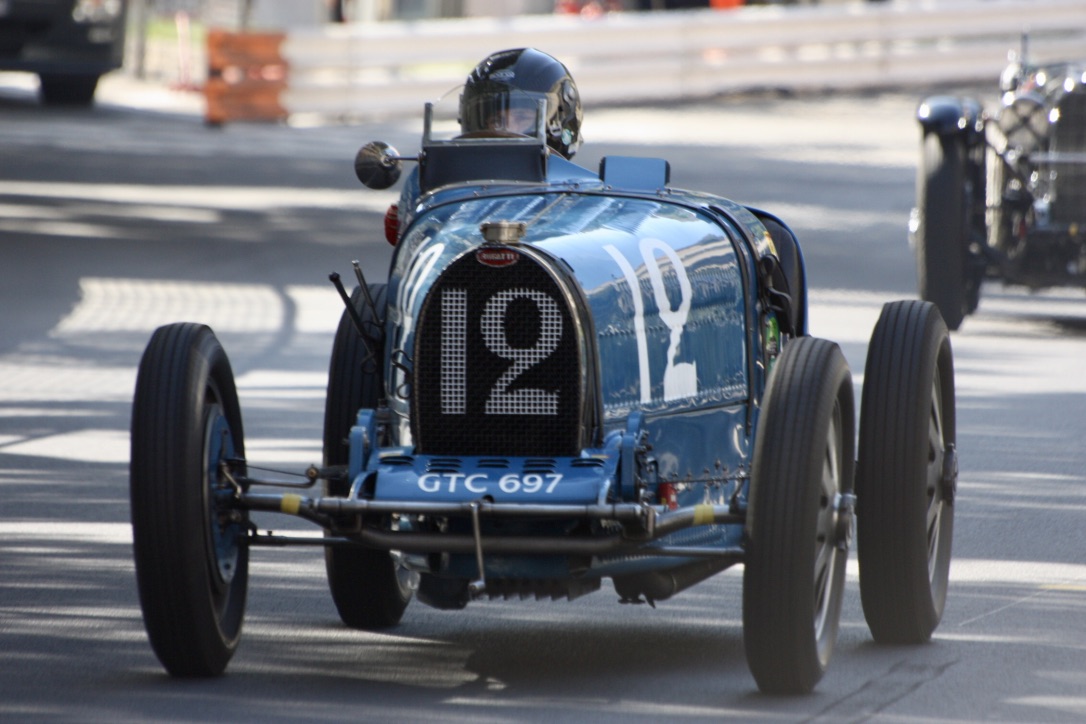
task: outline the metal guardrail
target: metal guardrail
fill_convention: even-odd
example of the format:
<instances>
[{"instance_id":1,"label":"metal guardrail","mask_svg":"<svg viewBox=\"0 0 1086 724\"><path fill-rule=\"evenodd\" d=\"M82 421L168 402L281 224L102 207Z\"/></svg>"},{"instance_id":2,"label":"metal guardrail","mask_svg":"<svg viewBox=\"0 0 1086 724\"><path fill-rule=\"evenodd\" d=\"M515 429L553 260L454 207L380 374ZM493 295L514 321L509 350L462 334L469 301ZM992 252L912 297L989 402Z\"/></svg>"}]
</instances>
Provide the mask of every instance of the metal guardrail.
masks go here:
<instances>
[{"instance_id":1,"label":"metal guardrail","mask_svg":"<svg viewBox=\"0 0 1086 724\"><path fill-rule=\"evenodd\" d=\"M1031 56L1035 61L1086 56L1086 3L1081 0L900 0L889 3L807 6L780 6L663 13L611 13L592 19L564 15L337 25L289 31L281 51L289 67L289 81L279 100L289 113L348 118L368 118L418 114L423 101L436 99L459 84L482 57L500 48L533 46L553 54L569 66L586 105L687 100L755 89L776 88L799 91L923 85L962 81L995 80L1026 30L1030 33Z\"/></svg>"}]
</instances>

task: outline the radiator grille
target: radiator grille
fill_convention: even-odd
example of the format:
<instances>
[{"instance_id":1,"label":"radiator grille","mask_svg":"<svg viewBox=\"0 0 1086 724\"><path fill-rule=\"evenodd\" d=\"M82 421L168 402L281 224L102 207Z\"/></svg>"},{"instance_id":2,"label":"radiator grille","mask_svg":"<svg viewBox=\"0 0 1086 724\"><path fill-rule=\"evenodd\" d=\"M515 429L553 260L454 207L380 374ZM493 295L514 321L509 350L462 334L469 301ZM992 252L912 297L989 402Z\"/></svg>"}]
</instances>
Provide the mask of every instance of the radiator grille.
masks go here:
<instances>
[{"instance_id":1,"label":"radiator grille","mask_svg":"<svg viewBox=\"0 0 1086 724\"><path fill-rule=\"evenodd\" d=\"M1057 174L1056 183L1056 198L1051 210L1053 222L1062 223L1083 222L1086 218L1086 163L1080 162L1058 163L1055 167ZM1061 98L1058 104L1059 116L1053 131L1051 150L1057 154L1086 153L1086 91L1077 89Z\"/></svg>"},{"instance_id":2,"label":"radiator grille","mask_svg":"<svg viewBox=\"0 0 1086 724\"><path fill-rule=\"evenodd\" d=\"M583 397L581 363L573 318L555 279L532 257L503 246L498 264L490 246L457 259L436 281L423 304L416 334L413 376L412 425L418 452L431 455L568 456L578 454L581 442L580 419Z\"/></svg>"}]
</instances>

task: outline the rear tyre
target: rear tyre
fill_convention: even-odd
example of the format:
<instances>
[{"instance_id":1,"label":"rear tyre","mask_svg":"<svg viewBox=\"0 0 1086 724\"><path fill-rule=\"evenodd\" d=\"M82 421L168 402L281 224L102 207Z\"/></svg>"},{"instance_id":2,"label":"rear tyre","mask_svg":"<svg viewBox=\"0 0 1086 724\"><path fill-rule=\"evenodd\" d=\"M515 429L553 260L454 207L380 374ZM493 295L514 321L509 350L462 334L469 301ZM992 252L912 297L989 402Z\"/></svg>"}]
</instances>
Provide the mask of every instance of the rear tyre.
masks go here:
<instances>
[{"instance_id":1,"label":"rear tyre","mask_svg":"<svg viewBox=\"0 0 1086 724\"><path fill-rule=\"evenodd\" d=\"M916 237L917 272L920 297L938 307L949 329L959 329L969 306L977 306L968 296L965 264L968 248L968 230L965 205L965 149L962 140L955 136L944 137L934 133L925 133L922 143L922 161L917 174L917 197L919 220Z\"/></svg>"},{"instance_id":2,"label":"rear tyre","mask_svg":"<svg viewBox=\"0 0 1086 724\"><path fill-rule=\"evenodd\" d=\"M325 552L326 569L332 597L341 619L349 627L366 630L390 627L399 622L412 596L411 575L390 552L370 549L328 547ZM324 460L326 466L347 464L349 451L348 436L360 408L376 408L380 398L383 351L376 343L363 341L349 315L344 310L335 337L330 364L324 427ZM380 322L365 303L359 287L352 295L352 303L374 340L381 338ZM386 285L373 283L369 288L371 298L382 317L386 304ZM327 494L343 496L349 493L349 481L329 481L324 489Z\"/></svg>"},{"instance_id":3,"label":"rear tyre","mask_svg":"<svg viewBox=\"0 0 1086 724\"><path fill-rule=\"evenodd\" d=\"M139 366L132 416L130 486L136 577L145 624L153 650L170 675L185 677L207 677L222 674L240 641L248 582L247 514L230 506L237 491L219 467L226 460L245 458L240 409L230 364L216 337L207 326L186 323L163 326L153 334ZM244 474L235 463L234 472Z\"/></svg>"},{"instance_id":4,"label":"rear tyre","mask_svg":"<svg viewBox=\"0 0 1086 724\"><path fill-rule=\"evenodd\" d=\"M838 345L824 340L803 336L788 343L776 364L766 392L754 450L751 490L747 520L747 555L744 571L743 621L745 650L750 668L761 691L788 694L810 692L824 674L837 639L852 521L851 495L853 474L855 414L851 375Z\"/></svg>"},{"instance_id":5,"label":"rear tyre","mask_svg":"<svg viewBox=\"0 0 1086 724\"><path fill-rule=\"evenodd\" d=\"M40 74L39 79L39 95L42 102L47 105L88 106L92 104L99 78L96 74Z\"/></svg>"},{"instance_id":6,"label":"rear tyre","mask_svg":"<svg viewBox=\"0 0 1086 724\"><path fill-rule=\"evenodd\" d=\"M957 473L954 370L948 331L934 306L916 300L886 304L875 328L868 351L862 397L857 484L860 585L864 615L876 642L895 644L919 643L928 640L941 619L946 599L951 552Z\"/></svg>"}]
</instances>

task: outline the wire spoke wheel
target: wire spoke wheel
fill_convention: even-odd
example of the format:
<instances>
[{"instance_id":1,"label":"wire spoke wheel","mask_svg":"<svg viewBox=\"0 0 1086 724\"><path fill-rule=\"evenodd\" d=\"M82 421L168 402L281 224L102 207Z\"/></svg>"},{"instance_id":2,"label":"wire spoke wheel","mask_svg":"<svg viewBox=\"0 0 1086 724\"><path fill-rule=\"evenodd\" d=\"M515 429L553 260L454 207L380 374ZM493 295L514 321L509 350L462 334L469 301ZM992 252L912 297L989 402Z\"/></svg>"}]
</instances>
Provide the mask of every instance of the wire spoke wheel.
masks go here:
<instances>
[{"instance_id":1,"label":"wire spoke wheel","mask_svg":"<svg viewBox=\"0 0 1086 724\"><path fill-rule=\"evenodd\" d=\"M243 476L244 445L240 411L232 371L223 349L209 328L194 324L176 324L158 328L149 343L139 368L132 418L130 492L136 573L144 621L153 650L169 673L176 676L213 676L222 674L240 641L248 581L247 514L231 505L238 491L227 469Z\"/></svg>"},{"instance_id":2,"label":"wire spoke wheel","mask_svg":"<svg viewBox=\"0 0 1086 724\"><path fill-rule=\"evenodd\" d=\"M886 304L872 335L865 371L862 403L857 482L860 585L865 617L876 642L897 644L928 641L942 617L948 585L957 479L953 364L948 331L937 309L928 303L912 301Z\"/></svg>"},{"instance_id":3,"label":"wire spoke wheel","mask_svg":"<svg viewBox=\"0 0 1086 724\"><path fill-rule=\"evenodd\" d=\"M949 549L951 542L947 523L954 516L946 487L943 483L947 456L946 441L947 437L943 421L943 397L941 376L937 367L932 387L929 423L927 480L926 491L927 506L926 521L929 581L934 591L945 599L946 571L942 569L949 561ZM939 587L944 589L940 594Z\"/></svg>"},{"instance_id":4,"label":"wire spoke wheel","mask_svg":"<svg viewBox=\"0 0 1086 724\"><path fill-rule=\"evenodd\" d=\"M840 441L841 414L840 405L835 405L825 445L816 533L816 550L814 574L815 588L815 638L819 643L819 659L828 663L832 643L828 627L836 627L835 615L840 611L840 592L836 589L839 571L843 571L845 562L836 535L838 531L838 513L841 502L841 462L839 457L843 448Z\"/></svg>"},{"instance_id":5,"label":"wire spoke wheel","mask_svg":"<svg viewBox=\"0 0 1086 724\"><path fill-rule=\"evenodd\" d=\"M852 522L852 483L855 415L850 371L837 344L803 336L788 343L777 362L764 399L754 451L750 500L747 517L747 556L744 568L744 642L749 666L760 689L769 693L806 693L823 677L837 640Z\"/></svg>"}]
</instances>

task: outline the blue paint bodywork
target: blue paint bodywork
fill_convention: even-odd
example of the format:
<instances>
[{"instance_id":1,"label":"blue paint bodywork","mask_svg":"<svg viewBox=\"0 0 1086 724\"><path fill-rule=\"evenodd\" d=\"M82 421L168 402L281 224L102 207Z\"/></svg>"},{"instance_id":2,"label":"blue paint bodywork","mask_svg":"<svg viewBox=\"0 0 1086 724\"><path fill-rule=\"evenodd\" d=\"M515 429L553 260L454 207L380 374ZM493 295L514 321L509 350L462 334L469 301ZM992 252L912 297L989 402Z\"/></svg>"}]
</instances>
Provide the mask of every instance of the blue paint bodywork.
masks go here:
<instances>
[{"instance_id":1,"label":"blue paint bodywork","mask_svg":"<svg viewBox=\"0 0 1086 724\"><path fill-rule=\"evenodd\" d=\"M777 253L769 232L752 210L721 198L666 188L667 163L654 159L605 159L603 181L573 174L540 183L463 183L431 191L403 215L412 221L402 232L389 273L384 366L389 417L384 448L372 444L380 435L373 410L362 410L351 437L352 496L394 504L464 504L476 501L549 505L638 503L669 509L657 493L666 484L672 509L711 504L741 516L746 507L747 484L758 410L773 352L767 357L764 332L776 320L764 294L760 260ZM576 456L546 458L418 454L412 434L412 376L439 372L413 369L416 337L425 302L446 269L483 245L482 224L521 221L526 230L515 246L553 268L575 304L587 304L594 339L584 346L598 354L598 400L603 419L596 439ZM654 558L651 547L635 556L486 555L485 576L504 578L596 578L680 567L695 561L674 552ZM679 546L740 548L744 525L711 523L678 530L652 543L664 549ZM477 575L471 555L447 555L435 570L433 556L406 556L406 563L420 571L454 578ZM579 526L562 521L521 525L521 531L563 537ZM483 520L482 535L506 532L510 521ZM465 519L449 521L449 530L464 530ZM805 292L793 289L795 304L805 304ZM593 523L587 533L606 533L606 527ZM401 530L417 524L401 520Z\"/></svg>"}]
</instances>

